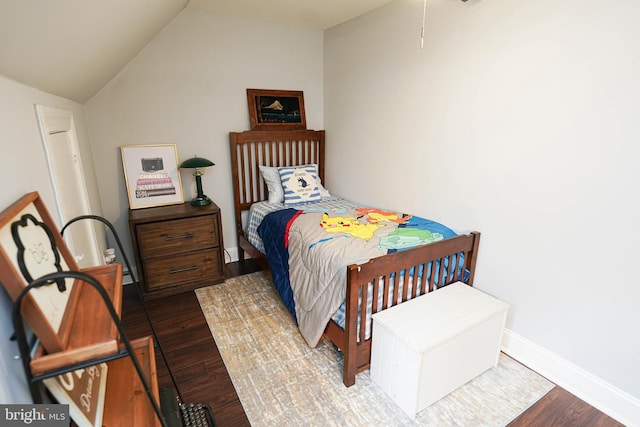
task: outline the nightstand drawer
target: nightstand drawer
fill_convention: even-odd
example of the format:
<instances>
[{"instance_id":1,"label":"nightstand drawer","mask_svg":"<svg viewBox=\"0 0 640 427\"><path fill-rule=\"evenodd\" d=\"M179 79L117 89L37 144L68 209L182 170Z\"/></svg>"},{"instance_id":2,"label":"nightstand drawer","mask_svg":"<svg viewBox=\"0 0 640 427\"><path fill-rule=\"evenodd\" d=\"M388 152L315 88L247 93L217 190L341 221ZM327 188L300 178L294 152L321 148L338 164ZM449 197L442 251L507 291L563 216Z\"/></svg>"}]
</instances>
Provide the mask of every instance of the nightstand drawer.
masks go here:
<instances>
[{"instance_id":1,"label":"nightstand drawer","mask_svg":"<svg viewBox=\"0 0 640 427\"><path fill-rule=\"evenodd\" d=\"M180 219L140 225L137 230L141 253L144 259L148 259L168 255L173 255L179 253L188 252L217 246L219 241L216 233L217 227L216 221L211 219L217 219L217 216L208 215L206 216L184 219Z\"/></svg>"},{"instance_id":2,"label":"nightstand drawer","mask_svg":"<svg viewBox=\"0 0 640 427\"><path fill-rule=\"evenodd\" d=\"M168 286L177 285L187 282L193 281L197 281L209 278L218 280L223 277L220 252L218 248L164 258L156 258L145 262L146 280L146 286L148 291Z\"/></svg>"}]
</instances>

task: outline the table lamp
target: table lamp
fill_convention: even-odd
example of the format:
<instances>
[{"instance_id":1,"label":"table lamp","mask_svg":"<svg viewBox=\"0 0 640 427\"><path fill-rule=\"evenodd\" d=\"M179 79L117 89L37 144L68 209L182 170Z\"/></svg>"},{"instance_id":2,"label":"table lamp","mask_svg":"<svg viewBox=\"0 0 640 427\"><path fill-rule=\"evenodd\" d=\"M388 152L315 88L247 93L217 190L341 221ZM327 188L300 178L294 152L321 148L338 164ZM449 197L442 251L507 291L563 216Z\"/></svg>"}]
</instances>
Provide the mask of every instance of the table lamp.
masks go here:
<instances>
[{"instance_id":1,"label":"table lamp","mask_svg":"<svg viewBox=\"0 0 640 427\"><path fill-rule=\"evenodd\" d=\"M191 204L195 206L202 206L210 204L211 200L207 196L203 194L201 178L204 172L200 170L202 168L211 166L215 165L213 162L207 159L195 156L194 157L186 160L181 163L179 167L182 169L195 169L194 174L196 181L197 193L196 197L192 199Z\"/></svg>"}]
</instances>

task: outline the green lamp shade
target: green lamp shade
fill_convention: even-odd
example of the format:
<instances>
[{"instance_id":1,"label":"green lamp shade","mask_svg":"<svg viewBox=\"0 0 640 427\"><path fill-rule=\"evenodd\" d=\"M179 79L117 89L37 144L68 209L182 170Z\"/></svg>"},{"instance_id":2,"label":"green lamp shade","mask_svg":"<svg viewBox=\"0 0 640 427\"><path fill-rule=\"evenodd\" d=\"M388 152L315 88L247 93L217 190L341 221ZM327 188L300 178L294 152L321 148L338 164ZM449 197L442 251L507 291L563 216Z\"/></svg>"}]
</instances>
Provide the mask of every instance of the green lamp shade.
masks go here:
<instances>
[{"instance_id":1,"label":"green lamp shade","mask_svg":"<svg viewBox=\"0 0 640 427\"><path fill-rule=\"evenodd\" d=\"M180 168L197 168L213 166L215 165L213 162L207 159L195 156L192 158L188 159L184 161L180 164Z\"/></svg>"}]
</instances>

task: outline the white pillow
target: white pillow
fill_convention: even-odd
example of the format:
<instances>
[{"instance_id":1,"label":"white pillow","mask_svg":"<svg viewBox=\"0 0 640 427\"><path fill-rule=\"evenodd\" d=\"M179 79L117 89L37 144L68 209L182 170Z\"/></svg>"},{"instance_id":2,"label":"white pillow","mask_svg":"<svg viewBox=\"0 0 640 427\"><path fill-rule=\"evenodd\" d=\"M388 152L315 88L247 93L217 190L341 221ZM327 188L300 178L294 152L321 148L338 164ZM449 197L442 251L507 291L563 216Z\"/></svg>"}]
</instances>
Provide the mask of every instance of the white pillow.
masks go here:
<instances>
[{"instance_id":1,"label":"white pillow","mask_svg":"<svg viewBox=\"0 0 640 427\"><path fill-rule=\"evenodd\" d=\"M279 167L278 170L284 194L284 205L319 202L321 198L317 182L318 182L316 168L311 164L306 166L292 167Z\"/></svg>"},{"instance_id":2,"label":"white pillow","mask_svg":"<svg viewBox=\"0 0 640 427\"><path fill-rule=\"evenodd\" d=\"M282 187L278 170L276 167L259 166L259 169L265 183L266 183L268 191L268 202L274 204L279 204L283 203L284 199L284 195Z\"/></svg>"},{"instance_id":3,"label":"white pillow","mask_svg":"<svg viewBox=\"0 0 640 427\"><path fill-rule=\"evenodd\" d=\"M280 204L284 202L284 194L279 172L277 167L259 166L259 170L267 186L268 192L268 202L274 204ZM329 191L324 188L318 176L318 178L316 182L321 198L325 198L330 196ZM312 164L308 165L302 165L297 167L313 166L317 176L317 164Z\"/></svg>"}]
</instances>

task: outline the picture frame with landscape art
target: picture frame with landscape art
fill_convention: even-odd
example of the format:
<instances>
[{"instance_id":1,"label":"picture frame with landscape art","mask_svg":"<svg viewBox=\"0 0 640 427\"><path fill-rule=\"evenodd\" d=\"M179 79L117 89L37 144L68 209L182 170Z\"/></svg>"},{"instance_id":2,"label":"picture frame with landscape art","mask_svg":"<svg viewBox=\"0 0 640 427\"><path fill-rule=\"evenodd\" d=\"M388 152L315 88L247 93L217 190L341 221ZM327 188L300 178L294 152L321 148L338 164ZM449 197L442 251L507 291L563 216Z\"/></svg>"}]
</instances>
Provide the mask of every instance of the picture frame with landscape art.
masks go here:
<instances>
[{"instance_id":1,"label":"picture frame with landscape art","mask_svg":"<svg viewBox=\"0 0 640 427\"><path fill-rule=\"evenodd\" d=\"M137 209L149 207L183 203L184 201L178 163L177 148L175 144L159 144L155 145L135 145L121 146L121 154L130 209Z\"/></svg>"},{"instance_id":2,"label":"picture frame with landscape art","mask_svg":"<svg viewBox=\"0 0 640 427\"><path fill-rule=\"evenodd\" d=\"M303 92L291 90L279 90L247 89L247 96L249 111L251 130L306 130L306 119Z\"/></svg>"}]
</instances>

